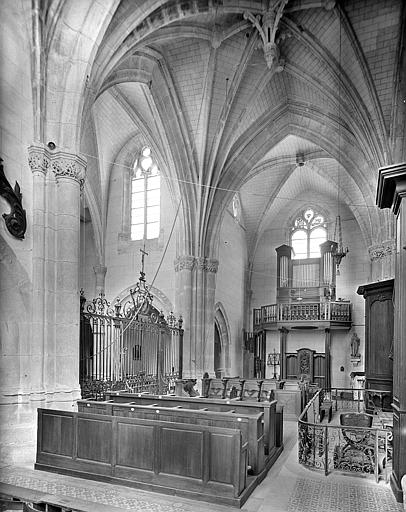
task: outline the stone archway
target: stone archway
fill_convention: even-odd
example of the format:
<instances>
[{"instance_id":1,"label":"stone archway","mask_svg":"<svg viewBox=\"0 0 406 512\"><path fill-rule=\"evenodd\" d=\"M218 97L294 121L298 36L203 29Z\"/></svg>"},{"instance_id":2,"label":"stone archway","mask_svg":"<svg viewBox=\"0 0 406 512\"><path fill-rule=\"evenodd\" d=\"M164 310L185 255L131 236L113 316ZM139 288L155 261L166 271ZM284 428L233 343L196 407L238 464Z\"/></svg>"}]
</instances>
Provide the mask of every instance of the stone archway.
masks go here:
<instances>
[{"instance_id":1,"label":"stone archway","mask_svg":"<svg viewBox=\"0 0 406 512\"><path fill-rule=\"evenodd\" d=\"M223 377L230 373L230 329L224 309L221 303L217 303L215 307L214 343L214 372L217 377Z\"/></svg>"}]
</instances>

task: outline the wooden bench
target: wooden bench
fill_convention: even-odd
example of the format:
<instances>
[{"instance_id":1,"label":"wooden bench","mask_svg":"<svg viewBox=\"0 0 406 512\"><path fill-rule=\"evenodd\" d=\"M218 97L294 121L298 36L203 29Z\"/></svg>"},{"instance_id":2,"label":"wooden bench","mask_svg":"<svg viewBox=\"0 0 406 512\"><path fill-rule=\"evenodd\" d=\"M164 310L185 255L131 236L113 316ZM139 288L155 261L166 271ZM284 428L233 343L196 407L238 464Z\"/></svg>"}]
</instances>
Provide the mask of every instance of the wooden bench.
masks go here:
<instances>
[{"instance_id":1,"label":"wooden bench","mask_svg":"<svg viewBox=\"0 0 406 512\"><path fill-rule=\"evenodd\" d=\"M241 398L244 402L245 400L252 401L260 401L260 393L263 380L250 379L245 380L241 396Z\"/></svg>"},{"instance_id":2,"label":"wooden bench","mask_svg":"<svg viewBox=\"0 0 406 512\"><path fill-rule=\"evenodd\" d=\"M241 430L201 425L185 424L107 415L79 413L47 409L38 409L37 454L35 468L65 474L174 494L197 499L240 507L256 485L247 485L247 443L242 442Z\"/></svg>"},{"instance_id":3,"label":"wooden bench","mask_svg":"<svg viewBox=\"0 0 406 512\"><path fill-rule=\"evenodd\" d=\"M226 383L225 381L221 379L214 378L212 379L208 379L209 381L207 392L207 397L210 398L223 399L225 395L225 387Z\"/></svg>"},{"instance_id":4,"label":"wooden bench","mask_svg":"<svg viewBox=\"0 0 406 512\"><path fill-rule=\"evenodd\" d=\"M248 463L254 475L261 473L265 466L265 458L263 412L252 414L237 413L233 410L222 412L214 411L209 408L195 409L189 409L178 406L167 407L162 402L146 405L142 405L134 403L122 404L115 404L111 402L92 402L88 401L85 407L80 403L79 411L94 414L95 412L110 415L180 423L195 424L238 429L242 432L242 441L248 443Z\"/></svg>"},{"instance_id":5,"label":"wooden bench","mask_svg":"<svg viewBox=\"0 0 406 512\"><path fill-rule=\"evenodd\" d=\"M270 401L277 400L280 405L284 407L284 414L285 418L297 420L302 410L302 392L299 387L297 381L290 382L280 381L272 379L248 379L230 378L226 377L222 379L202 379L202 397L213 399L227 399L247 401ZM232 393L233 388L235 388L237 395Z\"/></svg>"},{"instance_id":6,"label":"wooden bench","mask_svg":"<svg viewBox=\"0 0 406 512\"><path fill-rule=\"evenodd\" d=\"M277 447L275 443L276 427L277 417L279 421L283 421L283 414L276 416L276 401L268 402L255 402L234 400L194 397L178 397L167 395L160 395L136 394L122 392L106 393L106 400L112 400L117 403L125 403L132 402L141 405L148 405L159 402L164 406L181 406L185 408L197 409L208 407L214 411L228 411L234 409L237 413L246 414L257 414L260 412L264 412L264 437L265 455L272 457L276 456L282 446ZM79 406L85 401L81 400L77 402Z\"/></svg>"},{"instance_id":7,"label":"wooden bench","mask_svg":"<svg viewBox=\"0 0 406 512\"><path fill-rule=\"evenodd\" d=\"M235 378L225 378L223 379L225 383L224 386L224 398L229 399L237 399L241 400L242 392L244 385L245 379Z\"/></svg>"}]
</instances>

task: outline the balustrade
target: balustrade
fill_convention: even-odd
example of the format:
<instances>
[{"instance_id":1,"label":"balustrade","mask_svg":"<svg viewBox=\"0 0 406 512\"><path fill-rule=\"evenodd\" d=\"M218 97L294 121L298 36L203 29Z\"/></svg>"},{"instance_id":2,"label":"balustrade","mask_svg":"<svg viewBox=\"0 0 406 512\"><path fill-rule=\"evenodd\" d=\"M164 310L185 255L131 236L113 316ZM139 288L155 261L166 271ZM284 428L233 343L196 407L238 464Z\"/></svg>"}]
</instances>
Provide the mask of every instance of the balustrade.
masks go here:
<instances>
[{"instance_id":1,"label":"balustrade","mask_svg":"<svg viewBox=\"0 0 406 512\"><path fill-rule=\"evenodd\" d=\"M301 321L319 321L342 322L351 322L351 303L338 301L336 302L302 302L282 303L267 305L254 309L254 313L253 317L254 323L254 327L258 327L264 324Z\"/></svg>"},{"instance_id":2,"label":"balustrade","mask_svg":"<svg viewBox=\"0 0 406 512\"><path fill-rule=\"evenodd\" d=\"M299 447L298 451L299 463L305 466L324 471L326 476L334 471L368 475L374 475L376 482L382 476L387 483L391 467L392 455L392 430L385 422L381 422L381 426L372 426L372 416L364 414L367 403L367 393L355 395L353 389L332 389L327 391L319 390L309 401L298 420ZM321 406L324 400L331 400L335 410L357 411L341 415L342 424L324 424L319 422L319 414ZM354 416L354 423L346 424L350 416ZM367 417L369 426L360 426ZM363 421L356 421L359 417Z\"/></svg>"}]
</instances>

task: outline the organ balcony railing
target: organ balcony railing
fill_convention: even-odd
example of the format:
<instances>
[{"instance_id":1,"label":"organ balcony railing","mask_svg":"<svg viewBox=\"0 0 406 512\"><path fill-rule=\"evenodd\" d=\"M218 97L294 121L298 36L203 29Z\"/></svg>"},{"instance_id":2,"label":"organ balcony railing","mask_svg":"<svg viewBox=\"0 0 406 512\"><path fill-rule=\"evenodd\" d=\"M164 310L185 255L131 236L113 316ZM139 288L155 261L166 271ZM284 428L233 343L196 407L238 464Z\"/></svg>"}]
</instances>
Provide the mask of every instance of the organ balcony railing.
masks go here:
<instances>
[{"instance_id":1,"label":"organ balcony railing","mask_svg":"<svg viewBox=\"0 0 406 512\"><path fill-rule=\"evenodd\" d=\"M281 303L262 306L253 310L253 327L256 329L279 324L289 324L297 322L318 322L323 323L328 322L332 324L343 325L351 322L351 303L342 301L330 301L326 302L301 302Z\"/></svg>"}]
</instances>

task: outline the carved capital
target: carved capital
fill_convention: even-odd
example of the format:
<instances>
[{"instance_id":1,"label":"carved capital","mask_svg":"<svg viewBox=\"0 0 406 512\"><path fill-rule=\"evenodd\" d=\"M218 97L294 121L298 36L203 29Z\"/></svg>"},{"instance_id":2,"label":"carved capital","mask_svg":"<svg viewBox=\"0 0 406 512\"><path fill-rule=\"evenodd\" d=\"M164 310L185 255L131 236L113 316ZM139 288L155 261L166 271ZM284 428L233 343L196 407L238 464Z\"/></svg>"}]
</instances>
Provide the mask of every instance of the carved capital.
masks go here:
<instances>
[{"instance_id":1,"label":"carved capital","mask_svg":"<svg viewBox=\"0 0 406 512\"><path fill-rule=\"evenodd\" d=\"M395 253L395 245L394 241L388 241L380 244L373 245L368 249L370 260L374 261L382 259Z\"/></svg>"},{"instance_id":2,"label":"carved capital","mask_svg":"<svg viewBox=\"0 0 406 512\"><path fill-rule=\"evenodd\" d=\"M211 259L203 257L198 257L200 258L196 258L197 266L197 268L205 272L211 272L216 273L218 269L218 264L219 264L218 260L214 259Z\"/></svg>"},{"instance_id":3,"label":"carved capital","mask_svg":"<svg viewBox=\"0 0 406 512\"><path fill-rule=\"evenodd\" d=\"M176 273L177 272L183 270L187 270L191 271L193 268L195 264L195 258L192 256L186 255L184 255L177 258L174 263Z\"/></svg>"},{"instance_id":4,"label":"carved capital","mask_svg":"<svg viewBox=\"0 0 406 512\"><path fill-rule=\"evenodd\" d=\"M66 178L75 180L82 186L85 178L86 164L86 160L81 156L63 151L50 151L44 144L33 144L28 149L29 156L28 160L32 173L39 172L45 175L50 168L53 172L57 181L60 178Z\"/></svg>"},{"instance_id":5,"label":"carved capital","mask_svg":"<svg viewBox=\"0 0 406 512\"><path fill-rule=\"evenodd\" d=\"M51 167L57 181L61 179L71 179L78 182L82 186L85 178L86 162L82 157L64 152L59 152L52 156Z\"/></svg>"},{"instance_id":6,"label":"carved capital","mask_svg":"<svg viewBox=\"0 0 406 512\"><path fill-rule=\"evenodd\" d=\"M205 270L209 272L217 273L219 264L219 261L216 259L206 259L206 266Z\"/></svg>"},{"instance_id":7,"label":"carved capital","mask_svg":"<svg viewBox=\"0 0 406 512\"><path fill-rule=\"evenodd\" d=\"M44 146L40 145L33 145L28 148L28 155L29 153L28 162L32 173L41 173L46 175L50 165L50 156L47 150Z\"/></svg>"},{"instance_id":8,"label":"carved capital","mask_svg":"<svg viewBox=\"0 0 406 512\"><path fill-rule=\"evenodd\" d=\"M196 268L199 270L206 272L210 272L217 273L219 263L217 259L211 259L204 257L195 257L188 255L178 257L175 261L175 271L188 270L190 271Z\"/></svg>"}]
</instances>

